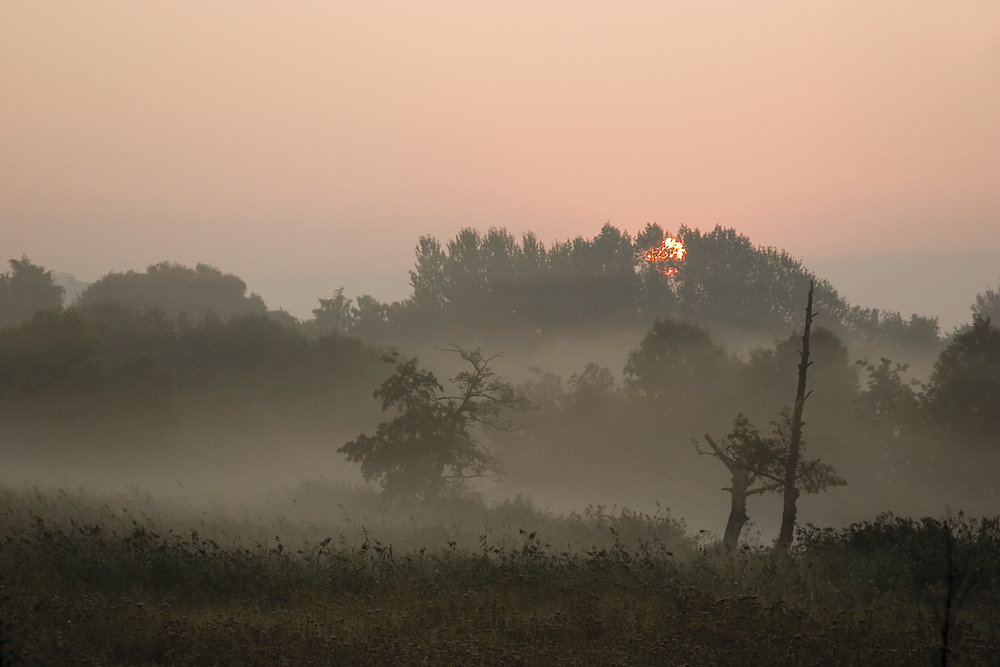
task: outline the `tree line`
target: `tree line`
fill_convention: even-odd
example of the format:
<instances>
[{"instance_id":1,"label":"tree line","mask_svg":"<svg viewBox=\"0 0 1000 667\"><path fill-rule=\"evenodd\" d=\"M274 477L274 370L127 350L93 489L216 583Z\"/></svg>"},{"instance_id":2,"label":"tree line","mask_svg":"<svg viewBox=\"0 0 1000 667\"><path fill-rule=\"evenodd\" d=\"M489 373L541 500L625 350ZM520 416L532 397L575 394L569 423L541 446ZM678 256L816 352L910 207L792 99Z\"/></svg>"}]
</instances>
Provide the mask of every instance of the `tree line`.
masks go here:
<instances>
[{"instance_id":1,"label":"tree line","mask_svg":"<svg viewBox=\"0 0 1000 667\"><path fill-rule=\"evenodd\" d=\"M608 223L591 240L581 236L547 247L530 231L518 239L505 229L492 227L485 234L468 227L445 244L430 235L419 238L414 268L410 272L412 295L402 302L384 304L366 294L353 299L338 290L314 311L316 325L322 330L388 338L401 331L437 336L442 332L458 332L469 337L548 334L624 325L647 325L663 315L770 335L783 334L796 327L797 297L815 282L817 303L822 305L825 325L840 335L936 353L940 334L936 318L916 315L904 319L898 312L849 305L828 281L821 280L785 251L756 245L734 229L717 226L710 233L682 226L672 234L688 248L684 260L674 263L678 273L668 276L645 258L646 251L658 245L668 234L662 227L652 222L634 237Z\"/></svg>"},{"instance_id":2,"label":"tree line","mask_svg":"<svg viewBox=\"0 0 1000 667\"><path fill-rule=\"evenodd\" d=\"M504 228L492 228L484 233L466 227L445 244L430 236L421 237L416 246L414 267L410 270L411 296L400 302L385 303L368 294L349 298L340 287L319 300L312 319L297 324L309 335L340 333L384 343L422 335L434 341L444 333L470 339L501 338L512 334L539 336L624 325L647 326L659 317L667 316L769 335L783 335L796 327L796 298L815 282L817 303L824 312L824 325L842 337L938 353L940 332L935 318L860 307L847 303L829 282L819 279L785 251L754 245L746 235L718 226L708 233L682 226L671 235L682 241L688 250L675 275L666 276L644 256L669 234L659 224L649 224L634 237L608 223L591 240L581 236L546 246L530 231L517 239ZM250 293L241 279L204 264L191 268L164 262L140 272L109 273L85 289L74 305L87 306L109 301L138 308L153 304L167 315L197 321L210 312L223 319L236 315L269 313L261 297ZM0 327L23 321L36 311L61 307L62 289L51 282L51 273L23 258L11 261L11 271L0 276ZM991 290L979 296L981 309L995 308L997 297ZM281 310L271 310L271 316L293 326L296 321Z\"/></svg>"},{"instance_id":3,"label":"tree line","mask_svg":"<svg viewBox=\"0 0 1000 667\"><path fill-rule=\"evenodd\" d=\"M168 264L156 265L143 274L113 274L91 285L73 307L61 308L49 274L20 259L5 284L51 295L50 307L0 329L0 439L34 450L94 447L95 455L117 448L151 450L173 447L182 441L211 440L208 430L249 445L265 438L264 429L283 430L288 437L312 437L344 420L360 419L371 410L357 386L374 384L385 375L379 350L355 337L337 335L307 336L287 313L268 313L259 297L245 294L244 282L205 265L192 269ZM32 280L28 286L19 282L26 269Z\"/></svg>"},{"instance_id":4,"label":"tree line","mask_svg":"<svg viewBox=\"0 0 1000 667\"><path fill-rule=\"evenodd\" d=\"M904 379L904 367L883 358L877 363L851 363L847 349L830 330L814 328L811 291L804 331L742 361L714 342L706 330L685 322L660 318L628 356L620 388L611 369L590 362L563 387L561 378L540 372L537 379L517 387L499 379L482 352L453 349L470 365L446 387L415 359L390 358L396 371L374 392L387 416L372 435L363 433L339 449L390 497L437 498L448 485L460 486L469 478L502 474L505 452L508 466L521 453L523 464L539 473L538 483L553 483L557 473L537 463L553 453L578 485L585 470L602 477L615 468L634 471L652 467L645 462L651 452L677 452L678 442L700 427L721 425L732 418L731 430L719 442L706 432L707 450L729 470L732 507L724 538L725 546L735 549L747 520L747 499L763 493L783 493L785 506L779 545L791 545L799 493L817 493L847 482L827 461L806 455L806 440L810 449L879 463L884 482L893 483L894 467L923 463L921 447L930 443L943 455L957 455L953 443L960 441L966 453L1000 449L997 433L1000 397L1000 331L978 314L970 327L958 334L940 357L927 384L920 389ZM808 429L804 431L803 408L813 392ZM757 424L770 418L773 435L765 436ZM865 388L858 383L857 366L868 376ZM511 429L499 428L498 418L505 412ZM970 381L994 374L991 386ZM893 460L878 460L887 447Z\"/></svg>"},{"instance_id":5,"label":"tree line","mask_svg":"<svg viewBox=\"0 0 1000 667\"><path fill-rule=\"evenodd\" d=\"M773 454L790 442L790 422L784 417L800 358L798 333L786 336L741 358L725 348L701 322L743 323L764 331L787 333L812 275L784 252L753 247L745 237L720 227L707 234L683 228L676 233L690 249L678 274L667 277L642 260L642 251L664 238L663 230L652 224L634 238L606 224L598 236L544 247L529 233L519 243L503 230L463 230L447 247L426 236L418 243L410 300L386 305L369 296L349 300L340 289L321 301L313 320L301 323L282 311L272 311L237 278L203 264L193 269L165 262L141 272L105 275L65 309L50 272L21 257L0 280L0 402L4 424L46 419L66 408L93 422L106 414L108 427L125 411L142 421L133 439L158 420L181 419L229 402L252 414L264 406L293 420L345 414L342 407L369 404L372 389L389 417L375 432L341 444L340 451L393 495L431 497L465 477L507 470L530 477L529 466L554 479L558 472L530 460L541 452L551 461L591 462L590 470L655 469L661 452L690 447L693 434L729 433L712 447L719 459L733 464L752 454L765 462L752 472L758 479L775 478L785 461ZM818 281L815 299L824 324L812 330L811 417L804 439L815 452L879 451L886 477L930 451L943 452L955 447L1000 449L1000 332L989 317L997 295L991 289L977 298L972 322L942 343L935 321L915 316L908 322L847 305L826 282ZM455 348L473 370L456 375L449 389L415 359L390 354L391 370L383 364L384 341L422 335L434 340L476 341L483 334L590 330L609 321L634 323L646 332L625 355L621 371L590 362L567 380L542 371L516 387L494 376L487 355L473 348ZM844 336L890 339L940 351L926 385L909 382L905 365L888 359L852 361ZM802 488L817 490L841 480L823 463L807 458ZM533 407L512 417L517 428L489 430L481 450L482 428L524 401ZM755 489L753 478L740 480L747 494ZM359 424L378 421L371 407ZM770 422L774 436L760 434Z\"/></svg>"}]
</instances>

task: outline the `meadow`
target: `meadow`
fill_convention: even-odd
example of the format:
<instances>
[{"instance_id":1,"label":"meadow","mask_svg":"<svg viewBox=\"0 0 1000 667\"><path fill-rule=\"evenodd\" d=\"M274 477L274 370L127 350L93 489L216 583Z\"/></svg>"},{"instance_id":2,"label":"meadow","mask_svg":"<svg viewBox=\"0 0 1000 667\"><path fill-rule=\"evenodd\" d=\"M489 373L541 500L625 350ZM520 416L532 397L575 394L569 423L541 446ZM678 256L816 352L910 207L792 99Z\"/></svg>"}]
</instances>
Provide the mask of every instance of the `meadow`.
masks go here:
<instances>
[{"instance_id":1,"label":"meadow","mask_svg":"<svg viewBox=\"0 0 1000 667\"><path fill-rule=\"evenodd\" d=\"M367 490L310 481L256 506L206 507L153 498L137 490L114 494L22 487L0 488L0 634L3 664L95 665L520 664L941 664L944 644L951 664L991 664L1000 650L1000 521L965 517L916 520L886 515L841 529L802 528L790 553L774 554L767 544L746 544L737 553L723 553L712 535L693 534L665 509L653 515L595 506L580 514L549 515L522 498L491 505L472 497L447 498L431 505L403 507L386 503Z\"/></svg>"}]
</instances>

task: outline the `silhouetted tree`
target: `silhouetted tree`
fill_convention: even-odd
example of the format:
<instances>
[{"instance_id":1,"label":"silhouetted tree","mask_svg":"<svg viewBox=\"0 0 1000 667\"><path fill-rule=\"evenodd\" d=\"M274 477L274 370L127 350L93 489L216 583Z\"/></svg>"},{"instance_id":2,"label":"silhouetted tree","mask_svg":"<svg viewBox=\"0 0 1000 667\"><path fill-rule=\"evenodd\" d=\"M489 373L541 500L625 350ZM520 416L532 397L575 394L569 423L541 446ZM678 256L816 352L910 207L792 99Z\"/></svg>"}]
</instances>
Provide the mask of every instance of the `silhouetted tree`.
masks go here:
<instances>
[{"instance_id":1,"label":"silhouetted tree","mask_svg":"<svg viewBox=\"0 0 1000 667\"><path fill-rule=\"evenodd\" d=\"M997 290L988 287L985 291L977 295L974 302L971 306L973 313L977 314L984 319L988 319L992 322L1000 322L1000 284Z\"/></svg>"},{"instance_id":2,"label":"silhouetted tree","mask_svg":"<svg viewBox=\"0 0 1000 667\"><path fill-rule=\"evenodd\" d=\"M345 334L353 331L356 323L356 311L353 307L353 300L344 296L344 287L339 287L330 299L319 299L319 307L313 310L315 324L320 334Z\"/></svg>"},{"instance_id":3,"label":"silhouetted tree","mask_svg":"<svg viewBox=\"0 0 1000 667\"><path fill-rule=\"evenodd\" d=\"M416 308L423 314L432 317L439 316L446 304L446 285L448 278L446 271L447 256L438 241L433 236L421 236L416 247L416 264L414 269L410 270L410 283L413 290L411 299Z\"/></svg>"},{"instance_id":4,"label":"silhouetted tree","mask_svg":"<svg viewBox=\"0 0 1000 667\"><path fill-rule=\"evenodd\" d=\"M480 241L480 253L482 257L485 297L489 305L485 314L489 319L489 325L493 328L508 329L516 324L520 318L517 306L518 291L517 286L518 261L521 250L515 238L505 229L491 228Z\"/></svg>"},{"instance_id":5,"label":"silhouetted tree","mask_svg":"<svg viewBox=\"0 0 1000 667\"><path fill-rule=\"evenodd\" d=\"M548 253L545 247L534 234L529 232L522 235L520 249L515 256L514 308L516 309L518 321L529 330L533 327L537 330L545 320L547 312L551 309L549 296L546 292L548 277Z\"/></svg>"},{"instance_id":6,"label":"silhouetted tree","mask_svg":"<svg viewBox=\"0 0 1000 667\"><path fill-rule=\"evenodd\" d=\"M47 271L42 267L31 263L27 256L22 256L20 260L14 259L9 260L10 272L0 274L0 328L27 321L36 311L60 309L65 288L54 284L51 270Z\"/></svg>"},{"instance_id":7,"label":"silhouetted tree","mask_svg":"<svg viewBox=\"0 0 1000 667\"><path fill-rule=\"evenodd\" d=\"M447 305L454 322L464 329L466 333L471 333L475 324L483 321L483 316L490 306L486 286L486 260L481 252L482 237L474 228L463 228L447 246L445 296Z\"/></svg>"},{"instance_id":8,"label":"silhouetted tree","mask_svg":"<svg viewBox=\"0 0 1000 667\"><path fill-rule=\"evenodd\" d=\"M416 358L401 362L396 354L387 358L397 369L373 394L381 401L383 411L394 410L399 414L390 420L380 423L374 435L362 434L338 449L351 461L359 462L364 479L379 481L386 496L431 499L440 495L447 483L488 475L494 471L494 460L470 430L477 424L500 427L499 417L504 409L523 409L527 403L510 385L497 379L489 363L496 357L484 357L478 350L468 351L453 346L452 350L472 367L459 373L452 380L456 393L447 393L432 372L418 367Z\"/></svg>"},{"instance_id":9,"label":"silhouetted tree","mask_svg":"<svg viewBox=\"0 0 1000 667\"><path fill-rule=\"evenodd\" d=\"M712 449L708 453L722 462L731 474L731 486L727 488L731 496L731 508L722 542L728 551L737 547L743 529L749 518L745 509L749 496L782 490L785 484L784 476L790 450L791 428L791 418L787 409L782 412L779 420L772 423L774 428L772 437L766 438L749 421L745 415L740 414L734 419L733 429L720 445L707 433L704 437ZM843 485L847 482L837 475L832 467L817 459L805 461L800 459L796 465L796 487L808 493L818 493L832 486Z\"/></svg>"}]
</instances>

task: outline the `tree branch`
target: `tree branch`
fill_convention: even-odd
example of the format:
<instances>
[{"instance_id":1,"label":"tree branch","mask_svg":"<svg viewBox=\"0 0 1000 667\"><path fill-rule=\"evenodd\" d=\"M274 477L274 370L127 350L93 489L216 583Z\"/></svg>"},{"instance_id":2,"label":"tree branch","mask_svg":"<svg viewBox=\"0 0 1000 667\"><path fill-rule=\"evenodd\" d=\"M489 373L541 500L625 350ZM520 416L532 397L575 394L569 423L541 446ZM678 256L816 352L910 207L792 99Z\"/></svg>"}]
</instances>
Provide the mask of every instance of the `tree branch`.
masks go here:
<instances>
[{"instance_id":1,"label":"tree branch","mask_svg":"<svg viewBox=\"0 0 1000 667\"><path fill-rule=\"evenodd\" d=\"M725 454L723 450L719 447L707 432L704 437L715 453L711 454L721 460L731 472L734 472L734 468L738 469L742 467L736 461Z\"/></svg>"}]
</instances>

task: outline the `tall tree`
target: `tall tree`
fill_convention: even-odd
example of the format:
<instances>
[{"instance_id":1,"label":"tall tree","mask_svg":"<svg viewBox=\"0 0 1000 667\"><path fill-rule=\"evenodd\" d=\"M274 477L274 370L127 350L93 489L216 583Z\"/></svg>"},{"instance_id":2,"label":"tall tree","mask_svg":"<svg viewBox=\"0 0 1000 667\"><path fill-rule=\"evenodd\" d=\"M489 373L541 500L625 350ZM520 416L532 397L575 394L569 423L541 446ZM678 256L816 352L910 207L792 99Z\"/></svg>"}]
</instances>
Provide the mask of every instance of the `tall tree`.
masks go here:
<instances>
[{"instance_id":1,"label":"tall tree","mask_svg":"<svg viewBox=\"0 0 1000 667\"><path fill-rule=\"evenodd\" d=\"M790 438L783 480L783 509L781 526L776 546L780 549L786 549L791 546L797 514L797 501L799 490L796 482L801 450L804 403L808 396L806 389L808 368L810 364L809 356L810 332L815 315L813 311L813 282L810 281L802 340L797 387L790 428Z\"/></svg>"},{"instance_id":2,"label":"tall tree","mask_svg":"<svg viewBox=\"0 0 1000 667\"><path fill-rule=\"evenodd\" d=\"M447 276L446 271L447 256L441 246L440 242L432 236L421 236L416 247L416 263L414 269L410 270L410 283L413 289L412 301L416 307L427 314L434 315L438 314L445 305Z\"/></svg>"},{"instance_id":3,"label":"tall tree","mask_svg":"<svg viewBox=\"0 0 1000 667\"><path fill-rule=\"evenodd\" d=\"M588 307L598 321L612 321L621 322L629 320L636 313L638 278L636 271L636 255L631 237L609 223L605 223L600 232L589 245L583 286L587 293Z\"/></svg>"},{"instance_id":4,"label":"tall tree","mask_svg":"<svg viewBox=\"0 0 1000 667\"><path fill-rule=\"evenodd\" d=\"M459 323L468 329L481 322L488 306L488 297L486 287L486 262L482 252L482 237L474 228L463 228L448 245L447 259L445 264L446 284L446 299L452 315L457 317Z\"/></svg>"},{"instance_id":5,"label":"tall tree","mask_svg":"<svg viewBox=\"0 0 1000 667\"><path fill-rule=\"evenodd\" d=\"M544 321L551 307L546 292L542 289L548 279L548 263L547 250L534 234L529 232L522 235L520 247L515 255L515 270L514 307L517 312L517 319L523 324L537 329Z\"/></svg>"},{"instance_id":6,"label":"tall tree","mask_svg":"<svg viewBox=\"0 0 1000 667\"><path fill-rule=\"evenodd\" d=\"M59 309L62 305L64 288L53 283L52 272L32 263L27 256L22 256L20 260L14 259L9 260L10 271L0 275L0 327L6 327L26 321L37 311Z\"/></svg>"},{"instance_id":7,"label":"tall tree","mask_svg":"<svg viewBox=\"0 0 1000 667\"><path fill-rule=\"evenodd\" d=\"M484 315L489 326L494 329L511 327L520 319L517 302L518 292L516 284L518 267L521 249L517 241L505 228L490 228L481 241L480 247L484 268L485 298L488 305Z\"/></svg>"}]
</instances>

